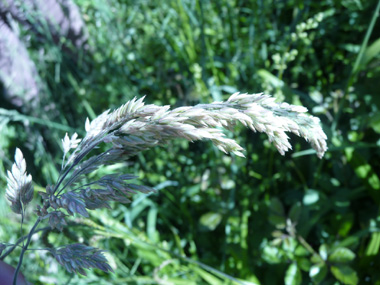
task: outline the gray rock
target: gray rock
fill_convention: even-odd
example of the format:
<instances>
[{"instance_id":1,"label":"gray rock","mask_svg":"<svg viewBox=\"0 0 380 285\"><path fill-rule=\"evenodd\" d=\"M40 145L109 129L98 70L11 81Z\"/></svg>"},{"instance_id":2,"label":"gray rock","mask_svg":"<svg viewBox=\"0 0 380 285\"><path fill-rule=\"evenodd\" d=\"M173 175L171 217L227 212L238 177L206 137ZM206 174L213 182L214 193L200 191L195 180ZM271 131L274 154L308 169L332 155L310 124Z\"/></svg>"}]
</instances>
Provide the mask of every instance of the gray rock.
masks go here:
<instances>
[{"instance_id":1,"label":"gray rock","mask_svg":"<svg viewBox=\"0 0 380 285\"><path fill-rule=\"evenodd\" d=\"M37 82L39 78L35 64L29 57L28 53L24 45L11 29L4 22L0 20L0 79L3 84L5 92L5 98L17 107L21 107L24 102L28 102L28 109L33 107L38 101L39 86Z\"/></svg>"},{"instance_id":2,"label":"gray rock","mask_svg":"<svg viewBox=\"0 0 380 285\"><path fill-rule=\"evenodd\" d=\"M24 44L12 29L12 21L17 22L32 32L39 37L46 40L52 40L73 58L76 58L76 53L79 49L86 48L86 44L88 36L84 22L81 17L79 9L71 0L0 0L0 80L4 88L4 98L14 105L19 107L23 106L24 111L30 110L38 104L41 90L40 80L35 63L31 60ZM64 45L60 40L64 38Z\"/></svg>"}]
</instances>

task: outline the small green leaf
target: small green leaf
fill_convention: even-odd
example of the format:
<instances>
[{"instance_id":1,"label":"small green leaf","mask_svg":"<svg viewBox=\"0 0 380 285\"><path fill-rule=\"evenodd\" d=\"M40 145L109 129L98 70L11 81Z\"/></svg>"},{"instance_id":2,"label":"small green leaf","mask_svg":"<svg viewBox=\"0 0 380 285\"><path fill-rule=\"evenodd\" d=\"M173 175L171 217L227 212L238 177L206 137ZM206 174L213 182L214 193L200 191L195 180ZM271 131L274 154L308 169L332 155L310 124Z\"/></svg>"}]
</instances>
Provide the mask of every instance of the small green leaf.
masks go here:
<instances>
[{"instance_id":1,"label":"small green leaf","mask_svg":"<svg viewBox=\"0 0 380 285\"><path fill-rule=\"evenodd\" d=\"M380 39L378 39L372 43L369 47L367 47L363 55L363 57L361 63L362 67L364 67L374 58L380 53Z\"/></svg>"},{"instance_id":2,"label":"small green leaf","mask_svg":"<svg viewBox=\"0 0 380 285\"><path fill-rule=\"evenodd\" d=\"M285 216L285 213L283 205L281 201L276 197L271 199L269 207L270 212L281 216Z\"/></svg>"},{"instance_id":3,"label":"small green leaf","mask_svg":"<svg viewBox=\"0 0 380 285\"><path fill-rule=\"evenodd\" d=\"M302 258L297 258L297 263L299 268L303 271L308 272L310 269L312 265L310 259L308 258L304 258L304 257Z\"/></svg>"},{"instance_id":4,"label":"small green leaf","mask_svg":"<svg viewBox=\"0 0 380 285\"><path fill-rule=\"evenodd\" d=\"M285 285L296 285L301 284L302 280L302 277L301 272L296 263L292 263L288 268L286 272L284 281Z\"/></svg>"},{"instance_id":5,"label":"small green leaf","mask_svg":"<svg viewBox=\"0 0 380 285\"><path fill-rule=\"evenodd\" d=\"M293 255L295 251L297 245L297 241L294 238L290 237L285 237L287 238L283 239L283 249L287 252L292 254Z\"/></svg>"},{"instance_id":6,"label":"small green leaf","mask_svg":"<svg viewBox=\"0 0 380 285\"><path fill-rule=\"evenodd\" d=\"M369 126L372 127L372 128L375 132L379 134L380 132L380 113L375 113L371 118L370 116Z\"/></svg>"},{"instance_id":7,"label":"small green leaf","mask_svg":"<svg viewBox=\"0 0 380 285\"><path fill-rule=\"evenodd\" d=\"M347 159L350 164L354 169L357 176L365 181L372 189L376 190L380 190L380 180L376 172L368 162L365 157L364 157L357 151L351 148L347 148L346 147L345 152Z\"/></svg>"},{"instance_id":8,"label":"small green leaf","mask_svg":"<svg viewBox=\"0 0 380 285\"><path fill-rule=\"evenodd\" d=\"M270 223L280 229L286 228L285 227L286 222L285 211L282 202L277 198L276 197L271 199L269 207L269 214L268 219Z\"/></svg>"},{"instance_id":9,"label":"small green leaf","mask_svg":"<svg viewBox=\"0 0 380 285\"><path fill-rule=\"evenodd\" d=\"M345 284L351 285L355 285L358 284L358 277L356 271L355 271L350 267L345 265L341 265L339 266L332 266L331 269L332 274L336 277L335 278Z\"/></svg>"},{"instance_id":10,"label":"small green leaf","mask_svg":"<svg viewBox=\"0 0 380 285\"><path fill-rule=\"evenodd\" d=\"M300 217L302 208L301 209L301 204L302 203L298 202L292 206L289 212L289 216L290 220L294 223L294 222L298 222L298 221Z\"/></svg>"},{"instance_id":11,"label":"small green leaf","mask_svg":"<svg viewBox=\"0 0 380 285\"><path fill-rule=\"evenodd\" d=\"M151 240L156 242L159 238L158 237L158 233L156 229L157 219L158 211L156 207L151 207L151 208L148 213L147 220L147 235L149 238Z\"/></svg>"},{"instance_id":12,"label":"small green leaf","mask_svg":"<svg viewBox=\"0 0 380 285\"><path fill-rule=\"evenodd\" d=\"M365 255L368 256L373 256L378 254L380 246L380 232L376 232L372 233L371 239L366 251Z\"/></svg>"},{"instance_id":13,"label":"small green leaf","mask_svg":"<svg viewBox=\"0 0 380 285\"><path fill-rule=\"evenodd\" d=\"M286 222L286 218L285 217L272 214L268 216L268 218L269 222L273 225L277 227L276 228L280 229L284 229L285 227Z\"/></svg>"},{"instance_id":14,"label":"small green leaf","mask_svg":"<svg viewBox=\"0 0 380 285\"><path fill-rule=\"evenodd\" d=\"M270 246L271 245L266 245L263 250L262 254L262 258L267 262L270 264L277 264L282 262L283 253L276 247Z\"/></svg>"},{"instance_id":15,"label":"small green leaf","mask_svg":"<svg viewBox=\"0 0 380 285\"><path fill-rule=\"evenodd\" d=\"M320 199L318 191L312 189L308 189L305 194L303 198L303 204L306 205L311 205L319 201L319 197Z\"/></svg>"},{"instance_id":16,"label":"small green leaf","mask_svg":"<svg viewBox=\"0 0 380 285\"><path fill-rule=\"evenodd\" d=\"M222 215L219 213L211 212L210 212L203 214L200 218L200 224L208 229L208 230L213 231L220 223L222 219Z\"/></svg>"},{"instance_id":17,"label":"small green leaf","mask_svg":"<svg viewBox=\"0 0 380 285\"><path fill-rule=\"evenodd\" d=\"M331 218L331 224L336 230L340 237L346 237L349 233L354 223L354 214L352 213L347 213L343 214L338 214ZM340 201L335 201L334 203L337 207L344 203L348 201L343 199L343 203Z\"/></svg>"},{"instance_id":18,"label":"small green leaf","mask_svg":"<svg viewBox=\"0 0 380 285\"><path fill-rule=\"evenodd\" d=\"M327 260L328 252L328 248L326 244L322 244L319 249L319 254L323 260Z\"/></svg>"},{"instance_id":19,"label":"small green leaf","mask_svg":"<svg viewBox=\"0 0 380 285\"><path fill-rule=\"evenodd\" d=\"M305 257L310 255L310 252L307 250L306 249L304 246L300 245L298 245L295 250L295 255L299 257Z\"/></svg>"},{"instance_id":20,"label":"small green leaf","mask_svg":"<svg viewBox=\"0 0 380 285\"><path fill-rule=\"evenodd\" d=\"M268 82L274 87L279 88L283 88L285 84L284 82L274 75L269 72L269 71L262 69L261 69L257 71L257 73L261 78L267 82Z\"/></svg>"},{"instance_id":21,"label":"small green leaf","mask_svg":"<svg viewBox=\"0 0 380 285\"><path fill-rule=\"evenodd\" d=\"M334 251L329 257L328 259L330 262L337 263L346 263L352 261L355 257L355 253L353 253L350 249L342 247L335 250Z\"/></svg>"},{"instance_id":22,"label":"small green leaf","mask_svg":"<svg viewBox=\"0 0 380 285\"><path fill-rule=\"evenodd\" d=\"M310 278L316 283L320 283L323 281L327 274L328 270L326 265L321 263L320 264L316 264L311 267L309 273Z\"/></svg>"}]
</instances>

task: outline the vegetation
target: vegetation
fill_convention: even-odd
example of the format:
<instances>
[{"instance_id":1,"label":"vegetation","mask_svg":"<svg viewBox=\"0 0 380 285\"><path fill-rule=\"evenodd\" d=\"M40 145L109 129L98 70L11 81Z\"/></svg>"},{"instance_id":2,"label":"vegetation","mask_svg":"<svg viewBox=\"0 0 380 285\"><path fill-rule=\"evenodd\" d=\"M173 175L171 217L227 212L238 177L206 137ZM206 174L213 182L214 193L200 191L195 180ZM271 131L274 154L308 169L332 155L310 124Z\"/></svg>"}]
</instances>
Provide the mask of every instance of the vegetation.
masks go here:
<instances>
[{"instance_id":1,"label":"vegetation","mask_svg":"<svg viewBox=\"0 0 380 285\"><path fill-rule=\"evenodd\" d=\"M24 226L20 229L20 217L13 214L5 199L0 199L2 223L0 230L0 241L10 245L29 232L35 221L33 210L39 202L38 192L58 181L62 158L61 139L66 132L84 137L82 126L87 116L92 120L103 111L143 95L148 104L183 106L225 101L235 92L263 92L275 96L277 101L306 106L313 115L319 117L328 139L328 150L321 160L303 140L291 135L293 150L281 157L264 134L249 132L244 126L236 125L233 134L238 144L244 147L246 158L224 154L207 142L190 143L184 140L169 141L164 145L144 151L122 163L100 169L88 178L94 181L113 173L133 173L145 185L156 188L156 194L135 194L131 204L112 203L112 208L88 212L89 218L79 216L67 221L68 226L51 230L46 223L39 233L39 239L32 240L21 270L32 284L83 283L174 284L375 284L380 280L379 266L380 232L379 226L380 174L380 99L376 95L380 72L380 29L376 18L379 13L380 1L186 1L156 1L76 0L88 31L87 48L70 53L51 40L39 38L21 25L19 34L37 68L42 84L39 107L29 112L3 104L0 110L0 176L0 189L7 189L6 171L12 167L16 146L22 150L34 183L34 197L24 216ZM86 269L86 277L69 273L58 264L49 252L41 249L80 243L102 249L114 273ZM4 261L16 267L22 248L17 248Z\"/></svg>"}]
</instances>

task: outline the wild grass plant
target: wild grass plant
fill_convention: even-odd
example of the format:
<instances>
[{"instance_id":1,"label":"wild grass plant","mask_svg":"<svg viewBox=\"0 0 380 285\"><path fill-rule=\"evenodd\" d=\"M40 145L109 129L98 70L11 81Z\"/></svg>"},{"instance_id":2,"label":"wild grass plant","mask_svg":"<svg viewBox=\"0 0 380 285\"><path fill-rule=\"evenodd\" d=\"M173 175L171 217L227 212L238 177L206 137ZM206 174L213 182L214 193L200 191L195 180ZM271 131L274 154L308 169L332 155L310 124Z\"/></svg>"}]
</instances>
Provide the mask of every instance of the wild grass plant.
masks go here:
<instances>
[{"instance_id":1,"label":"wild grass plant","mask_svg":"<svg viewBox=\"0 0 380 285\"><path fill-rule=\"evenodd\" d=\"M235 93L225 102L216 102L209 104L200 104L193 107L180 107L170 111L170 106L144 105L143 99L133 99L112 112L106 111L92 121L86 120L86 136L80 140L75 132L70 138L67 134L62 141L64 153L59 178L55 184L46 186L46 192L38 192L42 198L42 205L37 205L35 212L37 219L30 231L20 242L26 241L21 247L21 252L13 283L17 285L17 277L33 235L39 230L39 224L46 219L51 230L56 229L62 231L67 224L67 218L77 214L89 218L88 210L103 208L110 208L110 201L129 203L132 195L138 192L149 193L155 190L147 187L128 182L138 177L130 174L116 173L104 176L98 180L84 183L82 178L103 166L125 161L140 152L178 138L190 141L209 140L219 149L226 153L232 153L238 156L244 156L242 147L234 140L224 137L223 128L233 129L234 125L239 122L252 130L265 133L283 156L291 147L287 132L293 133L309 142L321 159L327 149L326 136L321 127L318 118L306 114L306 108L285 103L275 103L272 97L261 94L243 94ZM57 248L46 248L67 271L87 275L84 269L95 268L108 272L112 271L101 250L81 243L66 245L61 245ZM15 162L8 174L8 183L5 195L13 212L21 215L21 229L24 219L32 218L26 212L26 208L33 198L32 176L26 172L26 163L21 150L16 148ZM1 259L9 255L18 244L3 243ZM110 145L109 149L96 155L90 153L102 143Z\"/></svg>"},{"instance_id":2,"label":"wild grass plant","mask_svg":"<svg viewBox=\"0 0 380 285\"><path fill-rule=\"evenodd\" d=\"M0 188L7 189L7 169L12 169L15 148L21 148L31 172L35 191L46 192L45 186L57 183L62 162L61 147L57 143L65 132L85 137L82 125L87 116L92 120L108 106L114 108L140 94L149 94L145 101L156 105L187 106L225 100L236 91L263 91L274 96L277 101L306 106L314 116L318 116L329 139L329 149L320 161L305 142L291 134L293 151L280 157L265 134L252 132L241 124L236 125L233 133L225 131L226 136L245 148L246 159L233 155L227 155L206 143L190 143L186 140L169 140L166 147L154 147L129 158L125 163L104 166L84 177L86 184L115 173L133 173L140 179L129 182L154 187L157 193L135 193L131 204L110 203L111 209L104 208L89 212L91 219L78 215L67 220L61 232L47 225L35 234L24 260L21 269L34 284L72 283L123 284L239 284L243 282L257 284L284 284L321 283L370 284L379 280L380 253L379 216L378 211L380 182L379 119L380 101L377 88L380 76L379 55L378 1L199 1L156 1L76 0L88 30L90 52L78 55L78 62L74 62L53 43L36 38L20 26L20 36L36 66L45 86L42 103L35 114L24 114L0 104ZM86 242L96 248L105 249L104 255L115 272L111 275L98 270L86 270L87 277L66 273L48 251L32 249ZM15 243L32 228L34 221L26 218L20 233L20 215L15 215L6 204L6 199L0 199L0 240ZM22 247L18 247L3 260L16 267ZM31 218L39 200L35 197L25 210ZM104 143L92 152L97 155L108 150Z\"/></svg>"}]
</instances>

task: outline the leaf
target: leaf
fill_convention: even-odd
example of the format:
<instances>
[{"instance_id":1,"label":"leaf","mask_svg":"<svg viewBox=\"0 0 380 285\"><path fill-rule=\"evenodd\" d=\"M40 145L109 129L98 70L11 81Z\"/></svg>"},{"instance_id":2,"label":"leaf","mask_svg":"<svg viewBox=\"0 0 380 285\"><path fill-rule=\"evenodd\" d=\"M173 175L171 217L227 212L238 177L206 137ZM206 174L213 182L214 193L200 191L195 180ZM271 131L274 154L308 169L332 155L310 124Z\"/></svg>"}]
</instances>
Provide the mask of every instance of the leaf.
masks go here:
<instances>
[{"instance_id":1,"label":"leaf","mask_svg":"<svg viewBox=\"0 0 380 285\"><path fill-rule=\"evenodd\" d=\"M363 55L362 61L361 63L362 67L364 67L375 57L379 54L380 54L380 38L379 38L368 47L366 49Z\"/></svg>"},{"instance_id":2,"label":"leaf","mask_svg":"<svg viewBox=\"0 0 380 285\"><path fill-rule=\"evenodd\" d=\"M299 244L298 244L295 250L294 254L299 257L306 257L310 255L310 252L303 246Z\"/></svg>"},{"instance_id":3,"label":"leaf","mask_svg":"<svg viewBox=\"0 0 380 285\"><path fill-rule=\"evenodd\" d=\"M285 251L292 255L294 253L298 243L295 238L289 236L283 239L283 246L282 246Z\"/></svg>"},{"instance_id":4,"label":"leaf","mask_svg":"<svg viewBox=\"0 0 380 285\"><path fill-rule=\"evenodd\" d=\"M346 263L352 261L355 257L355 253L353 253L350 249L342 247L335 250L334 251L328 258L329 261L335 263Z\"/></svg>"},{"instance_id":5,"label":"leaf","mask_svg":"<svg viewBox=\"0 0 380 285\"><path fill-rule=\"evenodd\" d=\"M368 186L374 190L380 190L380 180L376 172L364 157L356 150L352 147L348 147L350 148L345 148L345 152L347 159L347 160L354 169L357 176L363 180ZM375 198L380 199L378 193L377 193Z\"/></svg>"},{"instance_id":6,"label":"leaf","mask_svg":"<svg viewBox=\"0 0 380 285\"><path fill-rule=\"evenodd\" d=\"M374 115L370 117L369 126L372 127L372 128L375 132L379 134L380 132L380 113L375 113Z\"/></svg>"},{"instance_id":7,"label":"leaf","mask_svg":"<svg viewBox=\"0 0 380 285\"><path fill-rule=\"evenodd\" d=\"M296 261L298 266L300 270L307 272L309 271L312 265L311 260L310 262L310 258L302 257L301 258L297 257L296 256Z\"/></svg>"},{"instance_id":8,"label":"leaf","mask_svg":"<svg viewBox=\"0 0 380 285\"><path fill-rule=\"evenodd\" d=\"M321 263L322 264L316 264L311 267L309 271L309 275L315 283L319 284L320 283L323 281L327 274L328 270L326 265Z\"/></svg>"},{"instance_id":9,"label":"leaf","mask_svg":"<svg viewBox=\"0 0 380 285\"><path fill-rule=\"evenodd\" d=\"M158 241L158 233L156 228L157 220L158 209L155 207L151 207L148 213L147 220L147 229L146 227L147 235L151 241L159 242Z\"/></svg>"},{"instance_id":10,"label":"leaf","mask_svg":"<svg viewBox=\"0 0 380 285\"><path fill-rule=\"evenodd\" d=\"M289 218L293 223L298 222L299 219L301 214L302 209L301 204L300 202L296 202L291 208L289 212Z\"/></svg>"},{"instance_id":11,"label":"leaf","mask_svg":"<svg viewBox=\"0 0 380 285\"><path fill-rule=\"evenodd\" d=\"M342 265L338 266L331 266L331 272L335 277L338 280L345 284L351 285L355 285L358 284L358 277L356 271L355 271L350 267L345 265Z\"/></svg>"},{"instance_id":12,"label":"leaf","mask_svg":"<svg viewBox=\"0 0 380 285\"><path fill-rule=\"evenodd\" d=\"M200 218L200 224L208 229L208 230L213 231L220 223L222 219L222 215L218 213L213 212L209 212L205 214L203 214Z\"/></svg>"},{"instance_id":13,"label":"leaf","mask_svg":"<svg viewBox=\"0 0 380 285\"><path fill-rule=\"evenodd\" d=\"M328 254L328 248L326 244L322 244L319 249L319 254L323 260L327 260Z\"/></svg>"},{"instance_id":14,"label":"leaf","mask_svg":"<svg viewBox=\"0 0 380 285\"><path fill-rule=\"evenodd\" d=\"M315 190L311 189L308 189L305 194L303 198L303 204L306 205L311 205L317 202L318 202L319 198L319 192Z\"/></svg>"},{"instance_id":15,"label":"leaf","mask_svg":"<svg viewBox=\"0 0 380 285\"><path fill-rule=\"evenodd\" d=\"M350 213L349 213L342 215L338 214L333 217L331 223L333 227L337 229L337 235L338 233L340 237L346 237L353 226L354 222L354 214ZM336 204L339 208L340 203L346 203L347 200L343 199L341 200L345 202L341 202L337 200L335 202L335 206Z\"/></svg>"},{"instance_id":16,"label":"leaf","mask_svg":"<svg viewBox=\"0 0 380 285\"><path fill-rule=\"evenodd\" d=\"M280 229L284 229L286 224L286 218L281 216L275 215L269 215L268 218L269 222L277 228Z\"/></svg>"},{"instance_id":17,"label":"leaf","mask_svg":"<svg viewBox=\"0 0 380 285\"><path fill-rule=\"evenodd\" d=\"M284 82L285 81L283 81L268 71L264 69L261 69L257 71L257 74L265 81L271 84L273 87L278 88L288 88Z\"/></svg>"},{"instance_id":18,"label":"leaf","mask_svg":"<svg viewBox=\"0 0 380 285\"><path fill-rule=\"evenodd\" d=\"M288 268L285 275L284 283L287 285L296 285L301 284L302 280L302 277L301 272L296 263L292 263Z\"/></svg>"},{"instance_id":19,"label":"leaf","mask_svg":"<svg viewBox=\"0 0 380 285\"><path fill-rule=\"evenodd\" d=\"M270 264L277 264L282 262L283 257L283 253L276 247L268 245L266 245L263 250L262 254L262 258L267 262Z\"/></svg>"},{"instance_id":20,"label":"leaf","mask_svg":"<svg viewBox=\"0 0 380 285\"><path fill-rule=\"evenodd\" d=\"M379 253L380 243L380 232L375 232L373 233L372 234L371 239L367 248L365 255L368 256L374 256L378 254Z\"/></svg>"},{"instance_id":21,"label":"leaf","mask_svg":"<svg viewBox=\"0 0 380 285\"><path fill-rule=\"evenodd\" d=\"M219 284L223 284L221 280L205 270L199 267L194 267L194 271L198 273L201 277L201 278L205 280L206 284L215 284L215 285Z\"/></svg>"},{"instance_id":22,"label":"leaf","mask_svg":"<svg viewBox=\"0 0 380 285\"><path fill-rule=\"evenodd\" d=\"M257 75L265 82L270 85L275 89L281 89L287 99L291 96L295 97L294 96L294 90L282 80L268 71L264 69L261 69L257 71Z\"/></svg>"},{"instance_id":23,"label":"leaf","mask_svg":"<svg viewBox=\"0 0 380 285\"><path fill-rule=\"evenodd\" d=\"M268 219L270 223L280 229L285 227L286 221L285 211L282 202L276 197L275 197L270 200L269 210L269 214Z\"/></svg>"}]
</instances>

